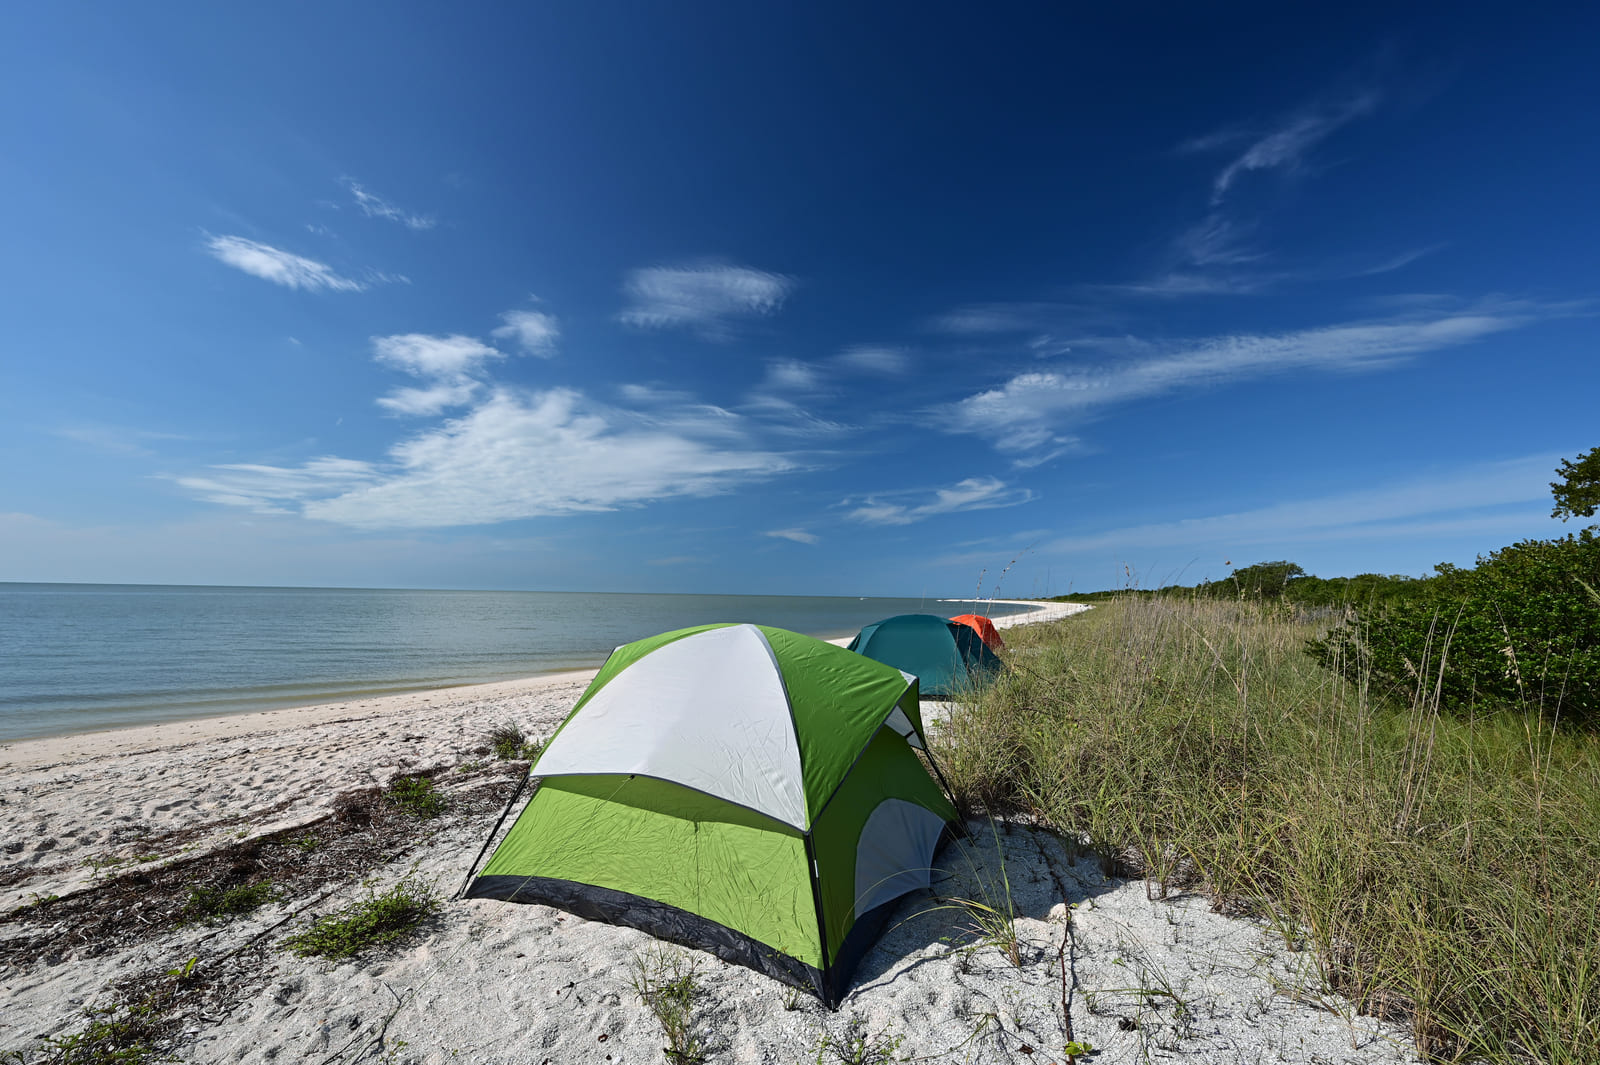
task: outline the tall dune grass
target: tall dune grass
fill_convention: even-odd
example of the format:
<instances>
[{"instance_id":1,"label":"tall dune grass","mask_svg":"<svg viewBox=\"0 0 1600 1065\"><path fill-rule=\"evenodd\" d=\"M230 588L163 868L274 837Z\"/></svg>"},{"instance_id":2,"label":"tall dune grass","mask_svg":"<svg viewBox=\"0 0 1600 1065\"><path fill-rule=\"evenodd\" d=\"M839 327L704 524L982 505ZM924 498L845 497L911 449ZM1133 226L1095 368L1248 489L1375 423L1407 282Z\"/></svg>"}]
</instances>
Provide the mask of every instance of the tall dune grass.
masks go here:
<instances>
[{"instance_id":1,"label":"tall dune grass","mask_svg":"<svg viewBox=\"0 0 1600 1065\"><path fill-rule=\"evenodd\" d=\"M1367 1012L1407 1022L1420 1050L1433 1060L1600 1062L1600 737L1551 727L1539 714L1513 710L1468 720L1440 712L1433 684L1449 633L1439 632L1408 703L1389 702L1315 664L1302 649L1323 627L1266 604L1140 597L1110 603L1066 622L1008 630L1012 667L998 683L960 704L935 747L960 802L994 811L1027 812L1149 879L1152 893L1199 885L1221 905L1250 908L1314 951L1324 982Z\"/></svg>"}]
</instances>

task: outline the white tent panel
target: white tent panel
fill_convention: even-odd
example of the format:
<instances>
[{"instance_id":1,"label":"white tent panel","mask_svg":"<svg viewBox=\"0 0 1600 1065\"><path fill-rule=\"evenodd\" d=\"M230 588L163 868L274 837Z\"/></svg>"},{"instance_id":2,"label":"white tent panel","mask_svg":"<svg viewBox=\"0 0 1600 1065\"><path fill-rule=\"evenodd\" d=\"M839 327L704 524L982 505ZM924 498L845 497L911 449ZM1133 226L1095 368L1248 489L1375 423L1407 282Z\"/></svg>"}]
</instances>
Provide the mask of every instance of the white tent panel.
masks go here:
<instances>
[{"instance_id":1,"label":"white tent panel","mask_svg":"<svg viewBox=\"0 0 1600 1065\"><path fill-rule=\"evenodd\" d=\"M931 862L945 823L938 815L917 804L896 798L882 800L869 816L859 837L855 867L855 913L859 917L875 907L916 889L929 887L931 880Z\"/></svg>"},{"instance_id":2,"label":"white tent panel","mask_svg":"<svg viewBox=\"0 0 1600 1065\"><path fill-rule=\"evenodd\" d=\"M665 645L628 666L596 693L556 736L537 763L537 774L640 774L675 782L764 813L804 831L807 817L800 756L780 670L763 634L751 624L709 630Z\"/></svg>"},{"instance_id":3,"label":"white tent panel","mask_svg":"<svg viewBox=\"0 0 1600 1065\"><path fill-rule=\"evenodd\" d=\"M913 748L922 749L924 744L902 708L897 704L885 722L885 726L902 736Z\"/></svg>"}]
</instances>

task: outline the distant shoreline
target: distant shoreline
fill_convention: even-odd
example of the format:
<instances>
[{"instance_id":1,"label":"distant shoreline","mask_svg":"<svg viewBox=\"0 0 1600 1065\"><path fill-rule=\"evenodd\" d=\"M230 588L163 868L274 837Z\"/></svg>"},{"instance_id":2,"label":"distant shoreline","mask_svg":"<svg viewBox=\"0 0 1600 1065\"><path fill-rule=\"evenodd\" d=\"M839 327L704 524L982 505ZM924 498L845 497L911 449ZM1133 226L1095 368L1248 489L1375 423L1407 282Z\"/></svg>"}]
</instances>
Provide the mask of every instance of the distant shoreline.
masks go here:
<instances>
[{"instance_id":1,"label":"distant shoreline","mask_svg":"<svg viewBox=\"0 0 1600 1065\"><path fill-rule=\"evenodd\" d=\"M592 679L600 666L584 665L577 668L553 668L521 676L465 683L400 688L376 693L358 692L297 704L180 716L128 725L72 730L0 741L0 767L42 765L159 749L174 745L315 725L355 717L380 716L409 707L419 708L432 701L491 700L502 695L523 693ZM1018 600L991 600L981 605L1032 606L1030 611L995 618L997 628L1053 620L1088 608L1079 605ZM969 603L973 600L934 600L938 603ZM830 641L843 645L850 637L831 637Z\"/></svg>"}]
</instances>

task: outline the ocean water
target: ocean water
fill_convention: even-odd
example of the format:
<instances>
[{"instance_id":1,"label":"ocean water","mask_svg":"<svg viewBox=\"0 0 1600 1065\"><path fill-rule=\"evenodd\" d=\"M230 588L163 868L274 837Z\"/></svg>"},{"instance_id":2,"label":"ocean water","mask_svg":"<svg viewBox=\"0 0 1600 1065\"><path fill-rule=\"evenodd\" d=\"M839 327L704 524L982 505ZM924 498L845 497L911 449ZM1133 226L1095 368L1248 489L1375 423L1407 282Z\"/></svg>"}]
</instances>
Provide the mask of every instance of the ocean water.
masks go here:
<instances>
[{"instance_id":1,"label":"ocean water","mask_svg":"<svg viewBox=\"0 0 1600 1065\"><path fill-rule=\"evenodd\" d=\"M660 632L710 622L758 622L829 638L852 634L865 623L902 613L963 613L974 604L922 599L148 586L0 583L0 741L319 703L600 666L614 646ZM1029 609L997 603L988 611L996 617Z\"/></svg>"}]
</instances>

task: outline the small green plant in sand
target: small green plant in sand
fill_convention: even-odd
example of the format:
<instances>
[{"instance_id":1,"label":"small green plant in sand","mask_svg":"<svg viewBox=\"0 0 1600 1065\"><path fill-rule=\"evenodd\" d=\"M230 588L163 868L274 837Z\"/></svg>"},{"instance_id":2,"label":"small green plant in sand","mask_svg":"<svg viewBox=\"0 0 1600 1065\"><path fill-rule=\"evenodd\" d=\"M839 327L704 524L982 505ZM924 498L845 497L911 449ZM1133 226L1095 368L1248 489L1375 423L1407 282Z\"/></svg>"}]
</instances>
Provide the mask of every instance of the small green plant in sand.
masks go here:
<instances>
[{"instance_id":1,"label":"small green plant in sand","mask_svg":"<svg viewBox=\"0 0 1600 1065\"><path fill-rule=\"evenodd\" d=\"M984 856L978 854L965 842L962 847L972 887L970 895L938 897L933 905L920 912L955 911L965 919L963 931L972 938L963 949L970 950L980 947L992 947L998 950L1012 966L1021 968L1023 946L1016 923L1016 909L997 824L990 819L998 872L992 875L984 871Z\"/></svg>"},{"instance_id":2,"label":"small green plant in sand","mask_svg":"<svg viewBox=\"0 0 1600 1065\"><path fill-rule=\"evenodd\" d=\"M890 1065L895 1062L909 1060L898 1055L904 1040L904 1035L891 1034L889 1028L876 1032L871 1031L860 1016L851 1017L843 1034L837 1036L824 1032L816 1044L816 1065Z\"/></svg>"},{"instance_id":3,"label":"small green plant in sand","mask_svg":"<svg viewBox=\"0 0 1600 1065\"><path fill-rule=\"evenodd\" d=\"M132 1000L124 997L110 1005L88 1007L83 1011L88 1023L77 1031L47 1036L28 1049L0 1052L2 1065L141 1065L179 1060L166 1049L181 1021L176 1012L176 996L194 978L199 959L191 956L184 964L166 970Z\"/></svg>"},{"instance_id":4,"label":"small green plant in sand","mask_svg":"<svg viewBox=\"0 0 1600 1065\"><path fill-rule=\"evenodd\" d=\"M210 886L194 886L189 888L189 897L180 911L180 920L186 923L201 922L209 924L220 923L252 912L275 897L274 886L269 879L225 888Z\"/></svg>"},{"instance_id":5,"label":"small green plant in sand","mask_svg":"<svg viewBox=\"0 0 1600 1065\"><path fill-rule=\"evenodd\" d=\"M144 1063L176 1061L171 1055L160 1052L154 1045L161 1035L158 1026L161 1011L152 1003L91 1008L87 1010L88 1023L79 1031L47 1037L30 1049L6 1051L0 1058L5 1065L140 1065Z\"/></svg>"},{"instance_id":6,"label":"small green plant in sand","mask_svg":"<svg viewBox=\"0 0 1600 1065\"><path fill-rule=\"evenodd\" d=\"M427 885L409 876L382 893L377 893L334 914L318 918L309 929L284 941L283 947L298 956L318 956L336 960L352 957L370 949L391 943L407 935L439 907L438 899Z\"/></svg>"},{"instance_id":7,"label":"small green plant in sand","mask_svg":"<svg viewBox=\"0 0 1600 1065\"><path fill-rule=\"evenodd\" d=\"M104 873L117 870L125 866L137 864L142 864L157 860L162 856L155 854L139 854L131 856L91 857L84 860L80 865L91 870L93 878L97 879Z\"/></svg>"},{"instance_id":8,"label":"small green plant in sand","mask_svg":"<svg viewBox=\"0 0 1600 1065\"><path fill-rule=\"evenodd\" d=\"M667 1043L663 1050L666 1060L677 1065L705 1062L711 1049L697 1028L694 1015L696 1000L704 991L699 985L697 965L685 953L663 946L657 946L634 956L632 984L641 1001L657 1019Z\"/></svg>"},{"instance_id":9,"label":"small green plant in sand","mask_svg":"<svg viewBox=\"0 0 1600 1065\"><path fill-rule=\"evenodd\" d=\"M543 744L527 736L519 726L509 722L498 726L488 735L489 743L497 758L503 760L535 760L543 750Z\"/></svg>"},{"instance_id":10,"label":"small green plant in sand","mask_svg":"<svg viewBox=\"0 0 1600 1065\"><path fill-rule=\"evenodd\" d=\"M444 797L437 791L431 779L421 776L400 776L392 780L387 791L387 799L409 815L422 819L434 818L443 812L445 804Z\"/></svg>"}]
</instances>

